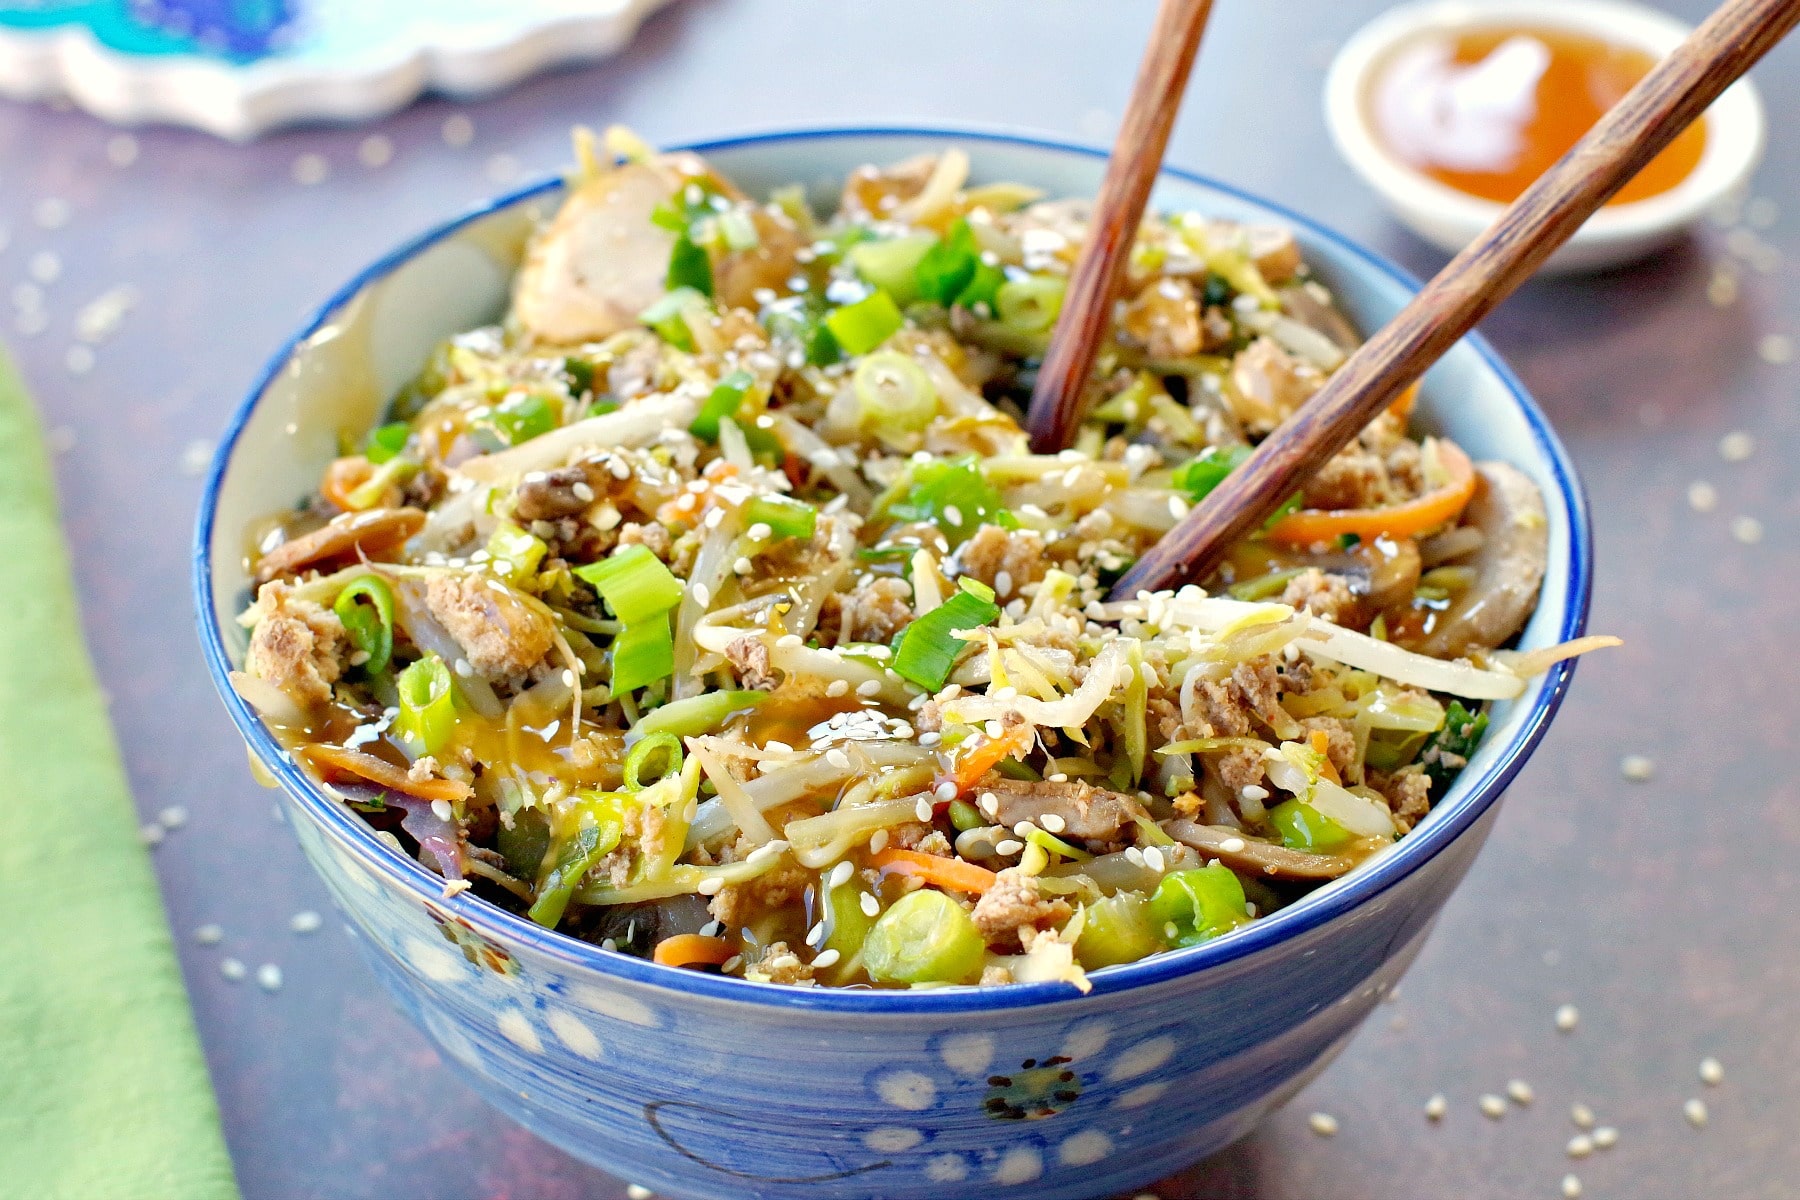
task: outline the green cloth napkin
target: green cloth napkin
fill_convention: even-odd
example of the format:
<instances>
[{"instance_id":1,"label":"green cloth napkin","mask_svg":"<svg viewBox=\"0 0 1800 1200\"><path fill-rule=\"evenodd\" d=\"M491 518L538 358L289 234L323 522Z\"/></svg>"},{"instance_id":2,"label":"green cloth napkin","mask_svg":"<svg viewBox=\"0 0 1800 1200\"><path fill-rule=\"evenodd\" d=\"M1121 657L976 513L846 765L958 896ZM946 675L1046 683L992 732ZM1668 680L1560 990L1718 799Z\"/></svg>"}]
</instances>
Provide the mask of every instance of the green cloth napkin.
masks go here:
<instances>
[{"instance_id":1,"label":"green cloth napkin","mask_svg":"<svg viewBox=\"0 0 1800 1200\"><path fill-rule=\"evenodd\" d=\"M119 756L79 629L73 589L37 417L10 362L0 355L0 782L0 1197L39 1200L234 1200L237 1190L152 868L142 845Z\"/></svg>"}]
</instances>

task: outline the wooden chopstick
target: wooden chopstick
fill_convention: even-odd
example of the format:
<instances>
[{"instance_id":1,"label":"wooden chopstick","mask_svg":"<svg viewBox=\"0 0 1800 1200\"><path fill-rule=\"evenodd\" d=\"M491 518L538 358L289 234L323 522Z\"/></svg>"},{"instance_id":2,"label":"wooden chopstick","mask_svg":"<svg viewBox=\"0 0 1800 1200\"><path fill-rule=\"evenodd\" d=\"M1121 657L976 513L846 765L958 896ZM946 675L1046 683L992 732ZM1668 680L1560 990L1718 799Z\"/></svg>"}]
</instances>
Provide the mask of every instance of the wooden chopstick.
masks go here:
<instances>
[{"instance_id":1,"label":"wooden chopstick","mask_svg":"<svg viewBox=\"0 0 1800 1200\"><path fill-rule=\"evenodd\" d=\"M1111 592L1115 599L1204 579L1235 541L1259 527L1306 478L1351 442L1372 419L1526 278L1588 218L1800 21L1800 0L1728 0L1595 125L1593 129L1438 273L1398 315L1353 353L1329 380L1124 576Z\"/></svg>"},{"instance_id":2,"label":"wooden chopstick","mask_svg":"<svg viewBox=\"0 0 1800 1200\"><path fill-rule=\"evenodd\" d=\"M1162 0L1089 224L1089 235L1072 273L1055 333L1039 371L1026 422L1034 450L1050 454L1065 448L1080 418L1083 391L1110 323L1113 302L1166 147L1210 12L1213 0Z\"/></svg>"}]
</instances>

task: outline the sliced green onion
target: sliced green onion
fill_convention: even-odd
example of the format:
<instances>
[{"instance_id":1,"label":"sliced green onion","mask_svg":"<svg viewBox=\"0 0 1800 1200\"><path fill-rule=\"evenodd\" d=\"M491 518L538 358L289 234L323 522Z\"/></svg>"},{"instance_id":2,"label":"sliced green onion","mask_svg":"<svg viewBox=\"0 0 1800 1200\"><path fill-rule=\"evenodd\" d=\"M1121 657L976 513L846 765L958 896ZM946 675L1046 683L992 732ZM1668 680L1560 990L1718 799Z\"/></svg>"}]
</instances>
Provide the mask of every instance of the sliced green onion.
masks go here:
<instances>
[{"instance_id":1,"label":"sliced green onion","mask_svg":"<svg viewBox=\"0 0 1800 1200\"><path fill-rule=\"evenodd\" d=\"M920 298L915 274L921 261L937 242L935 235L923 233L861 243L851 246L846 255L847 260L862 279L877 289L887 292L899 306L906 306Z\"/></svg>"},{"instance_id":2,"label":"sliced green onion","mask_svg":"<svg viewBox=\"0 0 1800 1200\"><path fill-rule=\"evenodd\" d=\"M959 588L983 601L992 602L996 600L996 593L993 587L973 577L963 576L957 580Z\"/></svg>"},{"instance_id":3,"label":"sliced green onion","mask_svg":"<svg viewBox=\"0 0 1800 1200\"><path fill-rule=\"evenodd\" d=\"M682 745L679 738L670 733L653 733L639 740L627 754L622 767L624 785L627 791L635 792L680 773L683 761ZM659 774L647 780L641 777L646 764L660 755Z\"/></svg>"},{"instance_id":4,"label":"sliced green onion","mask_svg":"<svg viewBox=\"0 0 1800 1200\"><path fill-rule=\"evenodd\" d=\"M961 799L950 801L947 812L952 826L960 833L985 826L987 821L976 807Z\"/></svg>"},{"instance_id":5,"label":"sliced green onion","mask_svg":"<svg viewBox=\"0 0 1800 1200\"><path fill-rule=\"evenodd\" d=\"M734 370L719 381L712 390L690 426L690 432L709 442L717 442L720 421L737 413L747 393L756 380L745 370Z\"/></svg>"},{"instance_id":6,"label":"sliced green onion","mask_svg":"<svg viewBox=\"0 0 1800 1200\"><path fill-rule=\"evenodd\" d=\"M662 705L642 717L632 728L633 733L648 737L660 734L670 734L678 737L695 736L715 730L733 713L755 707L768 698L768 692L749 690L711 692Z\"/></svg>"},{"instance_id":7,"label":"sliced green onion","mask_svg":"<svg viewBox=\"0 0 1800 1200\"><path fill-rule=\"evenodd\" d=\"M903 678L933 692L943 688L956 661L969 644L952 634L989 625L998 620L1001 611L997 604L960 589L930 612L912 622L900 634L893 654L891 669Z\"/></svg>"},{"instance_id":8,"label":"sliced green onion","mask_svg":"<svg viewBox=\"0 0 1800 1200\"><path fill-rule=\"evenodd\" d=\"M693 310L706 308L709 304L707 297L693 288L685 287L672 290L641 313L639 320L658 334L664 341L685 351L692 352L694 348L691 332L686 322L686 314Z\"/></svg>"},{"instance_id":9,"label":"sliced green onion","mask_svg":"<svg viewBox=\"0 0 1800 1200\"><path fill-rule=\"evenodd\" d=\"M978 259L975 270L969 282L956 297L954 302L956 306L988 316L997 310L998 293L1006 281L1006 274L1000 267Z\"/></svg>"},{"instance_id":10,"label":"sliced green onion","mask_svg":"<svg viewBox=\"0 0 1800 1200\"><path fill-rule=\"evenodd\" d=\"M1336 849L1352 840L1352 834L1337 822L1302 800L1295 798L1286 801L1269 810L1269 817L1284 845L1294 849L1323 853Z\"/></svg>"},{"instance_id":11,"label":"sliced green onion","mask_svg":"<svg viewBox=\"0 0 1800 1200\"><path fill-rule=\"evenodd\" d=\"M1490 723L1486 710L1471 714L1460 702L1452 700L1446 710L1443 728L1432 737L1426 748L1426 773L1437 788L1447 787L1461 769L1461 764L1446 764L1441 757L1446 754L1457 756L1465 760L1473 756Z\"/></svg>"},{"instance_id":12,"label":"sliced green onion","mask_svg":"<svg viewBox=\"0 0 1800 1200\"><path fill-rule=\"evenodd\" d=\"M929 376L915 359L897 351L882 351L868 355L858 364L852 378L862 424L875 430L907 434L922 431L938 412L938 393Z\"/></svg>"},{"instance_id":13,"label":"sliced green onion","mask_svg":"<svg viewBox=\"0 0 1800 1200\"><path fill-rule=\"evenodd\" d=\"M1039 274L1007 281L999 286L994 302L996 316L1001 323L1010 329L1026 334L1039 333L1051 329L1060 313L1066 291L1067 281L1061 275Z\"/></svg>"},{"instance_id":14,"label":"sliced green onion","mask_svg":"<svg viewBox=\"0 0 1800 1200\"><path fill-rule=\"evenodd\" d=\"M518 445L549 432L557 426L557 413L547 398L534 392L509 397L496 407L491 416L492 423L510 445Z\"/></svg>"},{"instance_id":15,"label":"sliced green onion","mask_svg":"<svg viewBox=\"0 0 1800 1200\"><path fill-rule=\"evenodd\" d=\"M721 212L716 219L719 232L726 247L733 251L743 251L756 248L760 243L760 236L751 215L745 209L733 207Z\"/></svg>"},{"instance_id":16,"label":"sliced green onion","mask_svg":"<svg viewBox=\"0 0 1800 1200\"><path fill-rule=\"evenodd\" d=\"M1075 952L1082 966L1089 970L1136 961L1167 948L1167 944L1152 921L1147 901L1137 893L1124 891L1087 905Z\"/></svg>"},{"instance_id":17,"label":"sliced green onion","mask_svg":"<svg viewBox=\"0 0 1800 1200\"><path fill-rule=\"evenodd\" d=\"M395 599L389 585L381 578L372 574L358 577L341 590L334 604L334 611L344 626L354 648L366 656L361 668L371 677L385 670L391 662L393 639ZM367 605L358 602L367 599Z\"/></svg>"},{"instance_id":18,"label":"sliced green onion","mask_svg":"<svg viewBox=\"0 0 1800 1200\"><path fill-rule=\"evenodd\" d=\"M1225 933L1249 920L1242 883L1230 869L1217 864L1206 867L1175 872L1164 877L1149 903L1149 915L1153 925L1173 945L1183 947L1195 945Z\"/></svg>"},{"instance_id":19,"label":"sliced green onion","mask_svg":"<svg viewBox=\"0 0 1800 1200\"><path fill-rule=\"evenodd\" d=\"M403 484L418 472L419 463L407 457L395 457L382 464L364 481L345 495L347 506L353 511L363 511L375 507L381 503L382 497L389 487Z\"/></svg>"},{"instance_id":20,"label":"sliced green onion","mask_svg":"<svg viewBox=\"0 0 1800 1200\"><path fill-rule=\"evenodd\" d=\"M370 432L366 441L364 453L370 462L378 465L393 459L404 451L411 432L411 425L404 421L395 421L381 426Z\"/></svg>"},{"instance_id":21,"label":"sliced green onion","mask_svg":"<svg viewBox=\"0 0 1800 1200\"><path fill-rule=\"evenodd\" d=\"M776 539L792 538L811 539L816 529L818 513L815 507L802 501L779 495L762 495L754 498L745 505L743 519L746 525L767 524Z\"/></svg>"},{"instance_id":22,"label":"sliced green onion","mask_svg":"<svg viewBox=\"0 0 1800 1200\"><path fill-rule=\"evenodd\" d=\"M658 615L626 626L614 641L612 651L612 692L617 696L669 677L674 669L673 640L667 615Z\"/></svg>"},{"instance_id":23,"label":"sliced green onion","mask_svg":"<svg viewBox=\"0 0 1800 1200\"><path fill-rule=\"evenodd\" d=\"M577 399L593 392L597 373L595 364L588 360L570 356L563 360L563 372L568 384L571 396Z\"/></svg>"},{"instance_id":24,"label":"sliced green onion","mask_svg":"<svg viewBox=\"0 0 1800 1200\"><path fill-rule=\"evenodd\" d=\"M602 415L619 410L621 406L618 400L611 396L603 396L595 399L585 410L582 416L589 418Z\"/></svg>"},{"instance_id":25,"label":"sliced green onion","mask_svg":"<svg viewBox=\"0 0 1800 1200\"><path fill-rule=\"evenodd\" d=\"M662 615L679 603L682 597L682 584L648 548L639 543L617 548L606 560L574 568L573 574L595 588L616 616L628 626Z\"/></svg>"},{"instance_id":26,"label":"sliced green onion","mask_svg":"<svg viewBox=\"0 0 1800 1200\"><path fill-rule=\"evenodd\" d=\"M843 350L854 356L874 350L902 327L904 318L891 296L879 289L862 300L835 310L825 318L825 324Z\"/></svg>"},{"instance_id":27,"label":"sliced green onion","mask_svg":"<svg viewBox=\"0 0 1800 1200\"><path fill-rule=\"evenodd\" d=\"M399 711L392 728L416 756L436 754L449 740L456 723L451 671L436 653L429 653L402 670L396 680Z\"/></svg>"},{"instance_id":28,"label":"sliced green onion","mask_svg":"<svg viewBox=\"0 0 1800 1200\"><path fill-rule=\"evenodd\" d=\"M979 261L979 248L965 218L956 218L942 240L927 250L915 269L915 283L920 296L948 307L953 304L973 280Z\"/></svg>"},{"instance_id":29,"label":"sliced green onion","mask_svg":"<svg viewBox=\"0 0 1800 1200\"><path fill-rule=\"evenodd\" d=\"M706 250L696 243L688 233L683 232L674 240L666 275L666 285L671 291L687 288L709 297L714 294L714 282L711 262Z\"/></svg>"},{"instance_id":30,"label":"sliced green onion","mask_svg":"<svg viewBox=\"0 0 1800 1200\"><path fill-rule=\"evenodd\" d=\"M884 505L879 503L872 517L885 516L904 521L933 523L940 528L953 548L970 538L984 522L1015 528L1016 520L1002 507L1000 494L987 479L974 455L911 464Z\"/></svg>"},{"instance_id":31,"label":"sliced green onion","mask_svg":"<svg viewBox=\"0 0 1800 1200\"><path fill-rule=\"evenodd\" d=\"M578 805L575 831L554 848L552 869L538 884L536 900L527 912L531 920L548 928L556 928L581 878L618 845L623 837L624 825L619 799L609 794L584 794Z\"/></svg>"},{"instance_id":32,"label":"sliced green onion","mask_svg":"<svg viewBox=\"0 0 1800 1200\"><path fill-rule=\"evenodd\" d=\"M517 584L533 576L549 549L545 542L515 525L505 522L496 527L486 545L490 560L500 574L508 583Z\"/></svg>"},{"instance_id":33,"label":"sliced green onion","mask_svg":"<svg viewBox=\"0 0 1800 1200\"><path fill-rule=\"evenodd\" d=\"M864 964L869 976L877 982L970 984L980 978L985 961L985 942L970 916L957 901L942 892L927 888L906 894L875 921L863 944Z\"/></svg>"},{"instance_id":34,"label":"sliced green onion","mask_svg":"<svg viewBox=\"0 0 1800 1200\"><path fill-rule=\"evenodd\" d=\"M1172 485L1186 494L1190 502L1198 504L1234 470L1250 457L1250 448L1246 446L1212 447L1184 463L1173 472Z\"/></svg>"}]
</instances>

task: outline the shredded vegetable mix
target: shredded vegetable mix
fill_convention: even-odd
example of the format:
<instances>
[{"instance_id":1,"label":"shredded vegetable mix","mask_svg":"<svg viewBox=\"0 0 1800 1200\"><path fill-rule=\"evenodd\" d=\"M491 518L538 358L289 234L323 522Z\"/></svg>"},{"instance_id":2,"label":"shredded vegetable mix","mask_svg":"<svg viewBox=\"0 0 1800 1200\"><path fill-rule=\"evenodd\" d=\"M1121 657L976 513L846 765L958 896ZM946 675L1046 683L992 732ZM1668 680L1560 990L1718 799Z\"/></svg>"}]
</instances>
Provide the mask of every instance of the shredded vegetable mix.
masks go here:
<instances>
[{"instance_id":1,"label":"shredded vegetable mix","mask_svg":"<svg viewBox=\"0 0 1800 1200\"><path fill-rule=\"evenodd\" d=\"M1376 419L1210 578L1173 592L1109 601L1109 585L1337 369L1356 339L1289 233L1174 212L1145 219L1073 449L1033 455L1019 422L1086 231L1086 204L972 179L958 151L852 172L833 213L811 212L793 188L759 201L690 154L658 155L619 131L580 140L586 166L528 248L504 322L458 335L436 350L375 431L349 430L313 498L258 527L248 659L232 681L319 779L395 845L475 895L563 933L666 965L791 986L926 987L1062 980L1225 936L1378 854L1424 819L1482 745L1491 703L1520 695L1527 673L1611 639L1514 653L1546 569L1548 525L1538 489L1520 471L1408 433L1409 401Z\"/></svg>"}]
</instances>

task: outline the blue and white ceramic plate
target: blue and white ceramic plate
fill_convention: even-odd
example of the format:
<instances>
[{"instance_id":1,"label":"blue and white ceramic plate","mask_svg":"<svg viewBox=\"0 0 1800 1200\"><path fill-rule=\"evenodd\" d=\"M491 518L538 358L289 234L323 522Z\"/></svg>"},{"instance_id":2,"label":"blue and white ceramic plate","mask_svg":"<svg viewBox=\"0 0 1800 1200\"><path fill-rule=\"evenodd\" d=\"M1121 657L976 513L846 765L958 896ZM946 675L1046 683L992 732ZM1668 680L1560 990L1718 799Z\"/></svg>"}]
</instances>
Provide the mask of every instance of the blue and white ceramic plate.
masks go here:
<instances>
[{"instance_id":1,"label":"blue and white ceramic plate","mask_svg":"<svg viewBox=\"0 0 1800 1200\"><path fill-rule=\"evenodd\" d=\"M64 96L105 120L128 124L157 121L186 124L232 139L247 139L276 126L304 120L362 120L398 109L428 89L466 95L498 89L550 65L609 56L629 42L644 18L667 0L0 0L0 94L21 100Z\"/></svg>"}]
</instances>

